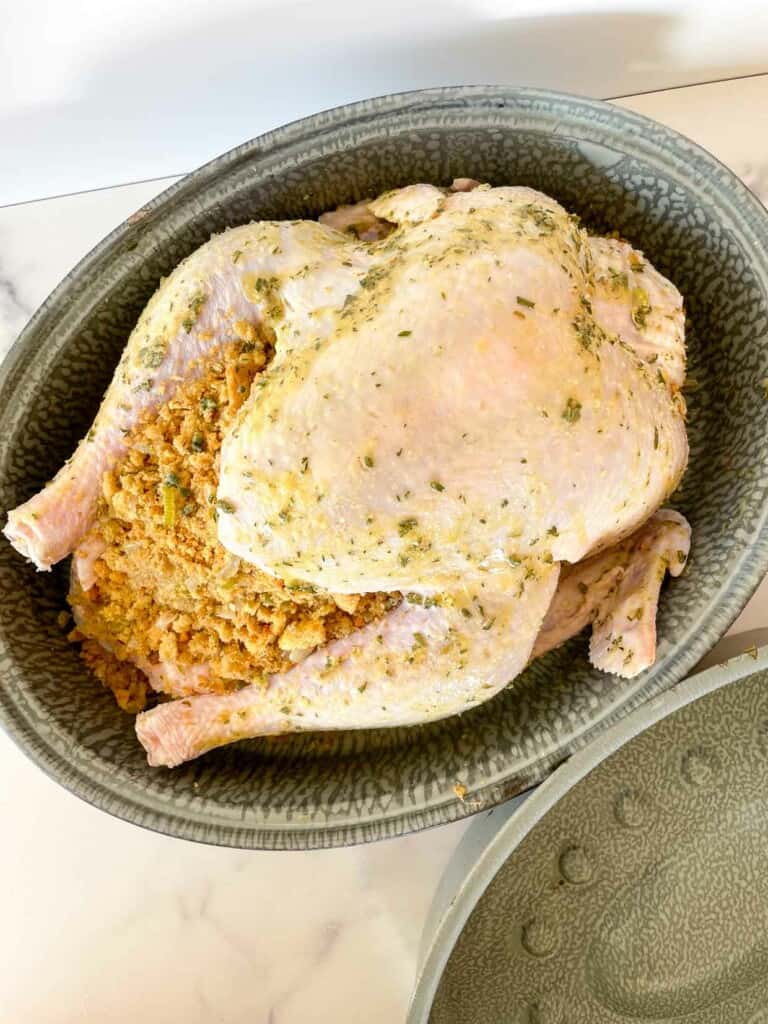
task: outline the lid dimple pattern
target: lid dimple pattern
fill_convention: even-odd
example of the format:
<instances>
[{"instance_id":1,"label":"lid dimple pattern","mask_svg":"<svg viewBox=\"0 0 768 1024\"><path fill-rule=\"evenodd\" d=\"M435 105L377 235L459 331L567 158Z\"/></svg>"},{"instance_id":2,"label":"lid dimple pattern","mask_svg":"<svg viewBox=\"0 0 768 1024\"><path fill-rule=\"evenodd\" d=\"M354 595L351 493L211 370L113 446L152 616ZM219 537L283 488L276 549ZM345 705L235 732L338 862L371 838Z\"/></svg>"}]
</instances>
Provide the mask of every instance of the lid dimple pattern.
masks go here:
<instances>
[{"instance_id":1,"label":"lid dimple pattern","mask_svg":"<svg viewBox=\"0 0 768 1024\"><path fill-rule=\"evenodd\" d=\"M430 1024L500 1024L536 1019L544 995L564 1020L588 1024L619 1024L628 1020L663 1023L685 1019L686 1024L734 1024L739 1021L763 1022L768 1001L768 767L761 724L768 712L768 668L708 693L646 729L585 774L516 842L515 817L505 824L513 849L472 910L446 964L429 1017ZM587 885L551 885L551 850L560 848L559 870L567 853L582 870L585 862L599 865ZM636 807L631 798L639 794L654 810L652 829L617 827L616 808ZM547 955L533 956L523 940L522 950L504 940L507 934L546 920L538 945ZM574 829L589 837L594 856L582 862L571 839ZM559 770L566 788L567 768Z\"/></svg>"}]
</instances>

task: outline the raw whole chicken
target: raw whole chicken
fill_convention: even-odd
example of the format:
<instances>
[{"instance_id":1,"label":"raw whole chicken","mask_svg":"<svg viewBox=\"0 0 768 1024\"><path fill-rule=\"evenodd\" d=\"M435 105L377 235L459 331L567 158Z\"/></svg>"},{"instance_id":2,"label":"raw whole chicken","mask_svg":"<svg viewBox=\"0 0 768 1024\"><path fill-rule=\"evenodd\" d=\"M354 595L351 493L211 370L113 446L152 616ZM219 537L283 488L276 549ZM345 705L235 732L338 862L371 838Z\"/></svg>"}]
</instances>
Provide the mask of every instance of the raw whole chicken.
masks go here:
<instances>
[{"instance_id":1,"label":"raw whole chicken","mask_svg":"<svg viewBox=\"0 0 768 1024\"><path fill-rule=\"evenodd\" d=\"M203 371L206 357L256 322L274 335L275 359L253 387L221 449L217 536L226 549L274 577L335 593L400 592L404 597L388 616L309 654L295 667L227 694L204 693L163 704L137 717L137 731L152 764L172 766L239 738L293 731L406 725L444 717L485 701L521 672L528 662L593 622L591 657L596 666L623 676L635 675L654 662L656 602L664 574L682 572L690 543L689 525L675 512L657 511L681 480L688 456L682 384L685 365L683 301L677 290L625 241L590 237L555 200L525 187L491 188L464 181L452 192L415 184L314 222L260 222L223 232L183 262L158 289L134 331L87 440L47 488L10 514L5 535L42 570L76 550L93 520L102 474L125 455L125 430L170 398L180 382ZM79 552L74 571L87 586L89 556Z\"/></svg>"}]
</instances>

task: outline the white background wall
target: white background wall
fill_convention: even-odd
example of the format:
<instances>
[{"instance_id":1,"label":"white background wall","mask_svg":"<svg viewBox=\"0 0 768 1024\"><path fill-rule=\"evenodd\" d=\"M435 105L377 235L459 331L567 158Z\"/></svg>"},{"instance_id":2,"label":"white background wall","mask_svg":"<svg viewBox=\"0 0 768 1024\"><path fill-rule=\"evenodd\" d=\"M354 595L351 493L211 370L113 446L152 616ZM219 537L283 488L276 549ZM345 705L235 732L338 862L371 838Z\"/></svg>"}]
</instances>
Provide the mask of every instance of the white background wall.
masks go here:
<instances>
[{"instance_id":1,"label":"white background wall","mask_svg":"<svg viewBox=\"0 0 768 1024\"><path fill-rule=\"evenodd\" d=\"M768 2L764 0L487 0L171 0L0 0L0 204L186 171L246 139L289 120L356 98L429 85L472 82L534 84L605 97L768 70Z\"/></svg>"}]
</instances>

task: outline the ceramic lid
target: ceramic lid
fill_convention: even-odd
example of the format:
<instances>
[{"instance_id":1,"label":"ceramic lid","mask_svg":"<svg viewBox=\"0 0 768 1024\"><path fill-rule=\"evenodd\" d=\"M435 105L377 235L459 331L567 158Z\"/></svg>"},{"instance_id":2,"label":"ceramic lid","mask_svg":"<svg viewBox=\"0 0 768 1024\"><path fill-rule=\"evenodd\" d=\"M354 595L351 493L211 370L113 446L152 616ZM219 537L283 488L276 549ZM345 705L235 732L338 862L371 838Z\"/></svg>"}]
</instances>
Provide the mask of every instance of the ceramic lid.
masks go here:
<instances>
[{"instance_id":1,"label":"ceramic lid","mask_svg":"<svg viewBox=\"0 0 768 1024\"><path fill-rule=\"evenodd\" d=\"M465 874L446 910L445 897L411 1009L410 1024L567 1024L571 1022L670 1021L685 1017L686 1024L768 1023L768 649L764 648L697 675L639 710L564 765L497 829L487 820L475 828L487 840L477 859L477 833L464 843Z\"/></svg>"}]
</instances>

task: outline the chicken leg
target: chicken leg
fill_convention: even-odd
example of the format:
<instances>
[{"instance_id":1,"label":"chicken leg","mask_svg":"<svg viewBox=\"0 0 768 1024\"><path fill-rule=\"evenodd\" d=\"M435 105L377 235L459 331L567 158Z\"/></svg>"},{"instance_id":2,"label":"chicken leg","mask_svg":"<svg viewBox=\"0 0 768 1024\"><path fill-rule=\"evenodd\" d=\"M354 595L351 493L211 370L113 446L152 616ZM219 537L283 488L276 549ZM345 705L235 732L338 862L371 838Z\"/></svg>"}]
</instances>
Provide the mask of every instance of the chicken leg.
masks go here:
<instances>
[{"instance_id":1,"label":"chicken leg","mask_svg":"<svg viewBox=\"0 0 768 1024\"><path fill-rule=\"evenodd\" d=\"M492 697L524 668L557 583L558 567L541 564L536 577L520 568L480 585L442 594L412 593L384 619L316 652L292 669L232 694L195 696L163 704L136 717L136 731L152 765L174 767L213 748L244 738L290 732L388 727L426 722L464 711Z\"/></svg>"}]
</instances>

